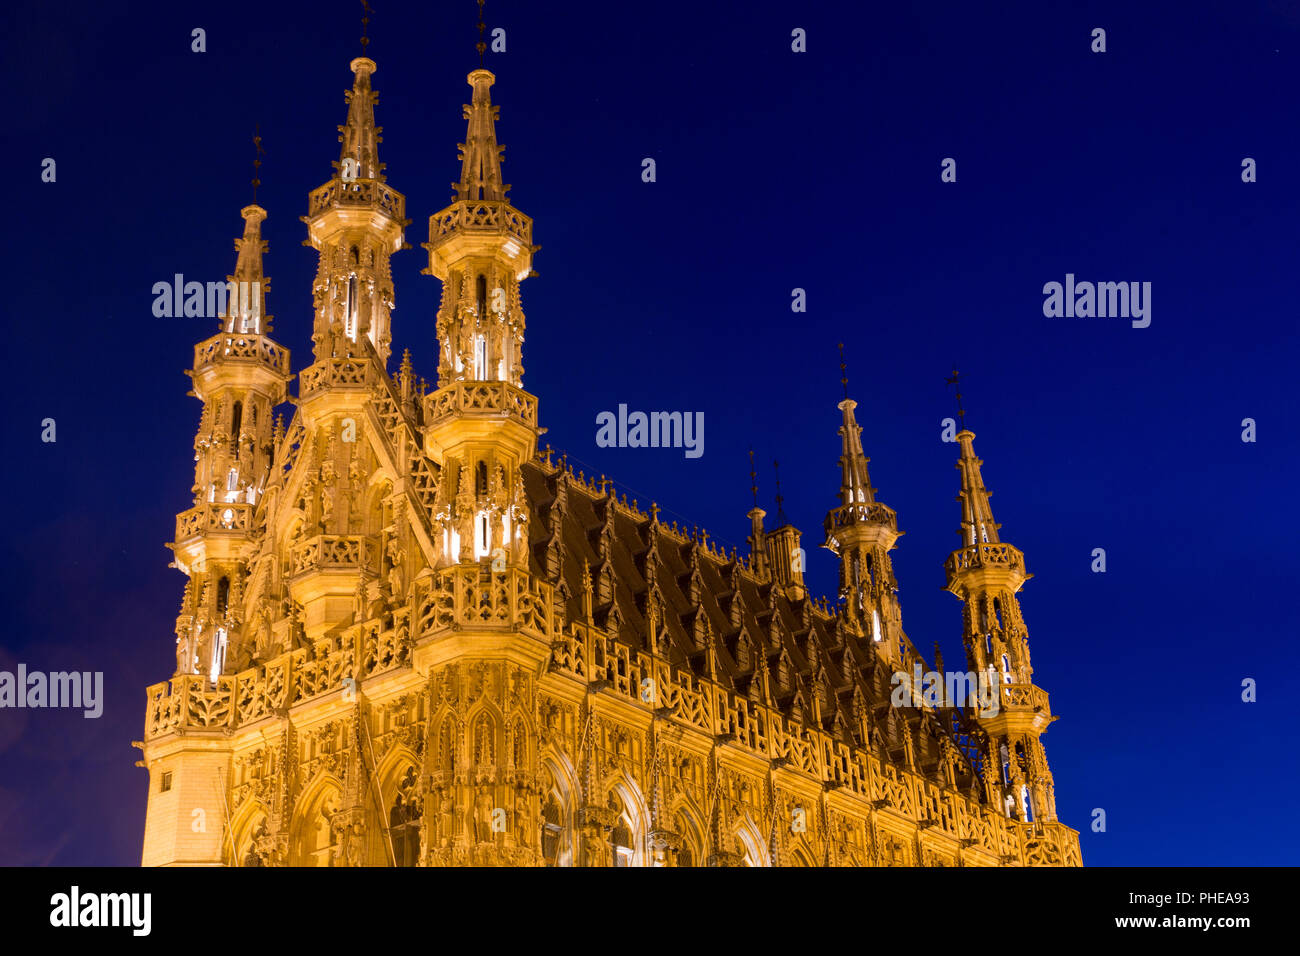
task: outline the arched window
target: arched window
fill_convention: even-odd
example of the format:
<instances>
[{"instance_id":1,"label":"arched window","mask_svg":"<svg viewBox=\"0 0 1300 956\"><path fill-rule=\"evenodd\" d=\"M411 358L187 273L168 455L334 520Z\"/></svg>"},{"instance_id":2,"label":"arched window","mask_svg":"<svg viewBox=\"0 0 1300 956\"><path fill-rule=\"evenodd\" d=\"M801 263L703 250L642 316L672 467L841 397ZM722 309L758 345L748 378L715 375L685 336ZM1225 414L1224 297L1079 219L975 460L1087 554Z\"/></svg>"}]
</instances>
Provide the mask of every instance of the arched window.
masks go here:
<instances>
[{"instance_id":1,"label":"arched window","mask_svg":"<svg viewBox=\"0 0 1300 956\"><path fill-rule=\"evenodd\" d=\"M872 608L872 625L873 639L876 643L882 641L883 635L879 612L877 608Z\"/></svg>"},{"instance_id":2,"label":"arched window","mask_svg":"<svg viewBox=\"0 0 1300 956\"><path fill-rule=\"evenodd\" d=\"M233 405L231 423L231 438L236 441L239 439L242 422L242 402L236 400Z\"/></svg>"},{"instance_id":3,"label":"arched window","mask_svg":"<svg viewBox=\"0 0 1300 956\"><path fill-rule=\"evenodd\" d=\"M476 472L475 491L477 496L483 496L487 494L488 490L488 471L486 461L478 461L476 468Z\"/></svg>"},{"instance_id":4,"label":"arched window","mask_svg":"<svg viewBox=\"0 0 1300 956\"><path fill-rule=\"evenodd\" d=\"M228 604L230 585L229 578L224 576L218 580L216 596L216 613L218 617L224 616L226 612Z\"/></svg>"},{"instance_id":5,"label":"arched window","mask_svg":"<svg viewBox=\"0 0 1300 956\"><path fill-rule=\"evenodd\" d=\"M480 274L476 280L476 315L481 318L486 314L486 306L487 290L486 279L484 275Z\"/></svg>"},{"instance_id":6,"label":"arched window","mask_svg":"<svg viewBox=\"0 0 1300 956\"><path fill-rule=\"evenodd\" d=\"M1027 785L1022 785L1020 795L1021 805L1026 822L1033 822L1033 815L1032 798L1029 789Z\"/></svg>"},{"instance_id":7,"label":"arched window","mask_svg":"<svg viewBox=\"0 0 1300 956\"><path fill-rule=\"evenodd\" d=\"M1004 683L1009 684L1014 682L1011 671L1011 667L1008 655L1004 653L1002 656L1002 667L1003 673L1002 678Z\"/></svg>"}]
</instances>

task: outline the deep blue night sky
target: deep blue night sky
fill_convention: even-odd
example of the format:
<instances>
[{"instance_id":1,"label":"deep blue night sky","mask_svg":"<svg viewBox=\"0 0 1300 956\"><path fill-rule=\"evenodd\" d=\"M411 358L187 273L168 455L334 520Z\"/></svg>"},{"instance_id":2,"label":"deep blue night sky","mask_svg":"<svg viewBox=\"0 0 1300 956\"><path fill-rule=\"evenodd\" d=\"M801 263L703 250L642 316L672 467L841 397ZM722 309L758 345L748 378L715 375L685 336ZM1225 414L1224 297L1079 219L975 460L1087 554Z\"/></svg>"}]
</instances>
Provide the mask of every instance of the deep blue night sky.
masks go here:
<instances>
[{"instance_id":1,"label":"deep blue night sky","mask_svg":"<svg viewBox=\"0 0 1300 956\"><path fill-rule=\"evenodd\" d=\"M774 513L771 460L780 459L786 513L804 532L814 593L833 591L836 562L820 545L823 515L837 503L841 340L874 484L907 533L894 553L906 632L927 656L938 639L950 666L961 660L959 602L942 591L944 558L958 543L956 446L940 441L940 421L956 409L943 378L955 362L1002 537L1022 549L1035 576L1021 593L1036 676L1060 718L1045 738L1062 821L1080 830L1085 865L1296 864L1298 763L1283 734L1297 690L1297 255L1300 251L1300 3L1055 4L545 3L487 0L487 24L507 30L507 53L487 54L513 203L535 219L536 276L524 283L526 388L540 398L545 440L639 499L743 548L750 505L748 447L760 457L760 503ZM198 401L186 395L193 344L217 331L212 320L152 317L152 285L176 274L216 281L232 270L259 123L273 332L301 369L310 354L312 250L302 246L307 192L329 179L359 34L359 3L55 3L6 9L6 267L1 668L104 671L105 713L0 710L0 864L139 864L147 779L129 742L142 736L146 686L170 677L182 574L167 567L175 514L189 507ZM394 349L411 348L419 374L434 379L437 280L421 275L429 215L448 203L476 39L474 3L375 3L370 46L389 184L407 195L411 250L395 256ZM596 448L594 416L617 407L704 412L706 451ZM1042 286L1065 278L1152 282L1152 320L1044 318ZM940 183L942 158L956 158L958 182ZM1093 27L1107 30L1107 53L1089 52ZM808 313L790 312L794 287L807 289ZM1242 158L1258 161L1258 183L1241 182ZM207 53L190 52L192 28L207 30ZM793 28L807 30L808 53L790 52ZM40 182L42 158L57 160L57 183ZM642 158L656 159L658 182L641 182ZM1240 701L1245 677L1258 681L1258 703ZM1107 549L1107 573L1089 571L1096 547ZM39 440L45 417L57 420L57 443ZM1107 811L1106 833L1089 829L1094 807ZM1246 417L1257 421L1258 442L1240 440Z\"/></svg>"}]
</instances>

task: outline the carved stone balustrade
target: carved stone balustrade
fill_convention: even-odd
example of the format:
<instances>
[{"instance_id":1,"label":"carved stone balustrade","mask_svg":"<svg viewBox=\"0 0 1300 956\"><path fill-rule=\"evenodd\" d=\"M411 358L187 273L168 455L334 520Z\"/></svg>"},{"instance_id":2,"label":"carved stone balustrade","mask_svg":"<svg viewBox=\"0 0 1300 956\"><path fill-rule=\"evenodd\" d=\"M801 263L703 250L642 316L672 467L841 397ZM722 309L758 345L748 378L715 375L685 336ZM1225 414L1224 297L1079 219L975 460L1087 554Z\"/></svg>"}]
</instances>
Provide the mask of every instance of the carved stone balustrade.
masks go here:
<instances>
[{"instance_id":1,"label":"carved stone balustrade","mask_svg":"<svg viewBox=\"0 0 1300 956\"><path fill-rule=\"evenodd\" d=\"M442 569L426 582L417 582L415 639L422 641L443 631L479 628L523 633L550 643L555 629L553 592L550 585L514 567L494 573L488 565L473 563Z\"/></svg>"},{"instance_id":2,"label":"carved stone balustrade","mask_svg":"<svg viewBox=\"0 0 1300 956\"><path fill-rule=\"evenodd\" d=\"M1024 555L1018 548L1006 543L985 543L966 547L952 553L945 563L945 568L950 578L957 572L972 567L998 567L1024 570Z\"/></svg>"},{"instance_id":3,"label":"carved stone balustrade","mask_svg":"<svg viewBox=\"0 0 1300 956\"><path fill-rule=\"evenodd\" d=\"M373 538L357 535L318 535L300 543L291 550L291 577L319 571L347 570L354 571L363 568L373 574L377 574L379 569L379 546Z\"/></svg>"},{"instance_id":4,"label":"carved stone balustrade","mask_svg":"<svg viewBox=\"0 0 1300 956\"><path fill-rule=\"evenodd\" d=\"M146 739L190 732L227 732L268 717L281 717L291 708L321 696L357 686L349 683L410 665L409 606L394 611L392 627L381 631L377 620L351 626L337 638L318 641L315 653L302 647L239 673L220 676L214 685L201 675L178 676L148 688Z\"/></svg>"},{"instance_id":5,"label":"carved stone balustrade","mask_svg":"<svg viewBox=\"0 0 1300 956\"><path fill-rule=\"evenodd\" d=\"M367 389L371 383L371 364L364 357L354 357L332 358L320 360L299 372L299 395L304 397L326 388L346 388Z\"/></svg>"},{"instance_id":6,"label":"carved stone balustrade","mask_svg":"<svg viewBox=\"0 0 1300 956\"><path fill-rule=\"evenodd\" d=\"M435 426L453 417L513 418L533 429L537 427L537 399L523 390L503 381L475 382L457 382L437 390L425 396L425 423L430 426Z\"/></svg>"},{"instance_id":7,"label":"carved stone balustrade","mask_svg":"<svg viewBox=\"0 0 1300 956\"><path fill-rule=\"evenodd\" d=\"M309 193L309 207L308 218L314 217L321 212L337 204L346 206L369 207L382 211L391 218L400 222L405 220L405 197L384 183L376 180L359 180L352 182L341 182L333 180Z\"/></svg>"},{"instance_id":8,"label":"carved stone balustrade","mask_svg":"<svg viewBox=\"0 0 1300 956\"><path fill-rule=\"evenodd\" d=\"M246 535L253 529L254 506L246 503L207 502L178 515L176 521L174 542L181 543L202 535Z\"/></svg>"},{"instance_id":9,"label":"carved stone balustrade","mask_svg":"<svg viewBox=\"0 0 1300 956\"><path fill-rule=\"evenodd\" d=\"M830 512L825 521L825 531L829 535L842 528L858 524L867 523L882 525L897 533L897 520L895 511L884 504L878 503L869 504L863 503L856 503L842 506Z\"/></svg>"},{"instance_id":10,"label":"carved stone balustrade","mask_svg":"<svg viewBox=\"0 0 1300 956\"><path fill-rule=\"evenodd\" d=\"M512 207L508 202L484 200L457 202L433 215L430 220L431 245L436 246L441 239L457 232L480 233L492 236L506 236L516 239L522 248L531 248L532 219Z\"/></svg>"},{"instance_id":11,"label":"carved stone balustrade","mask_svg":"<svg viewBox=\"0 0 1300 956\"><path fill-rule=\"evenodd\" d=\"M263 366L286 380L290 377L290 356L288 350L260 334L223 332L195 345L193 372L199 375L216 365L237 364Z\"/></svg>"}]
</instances>

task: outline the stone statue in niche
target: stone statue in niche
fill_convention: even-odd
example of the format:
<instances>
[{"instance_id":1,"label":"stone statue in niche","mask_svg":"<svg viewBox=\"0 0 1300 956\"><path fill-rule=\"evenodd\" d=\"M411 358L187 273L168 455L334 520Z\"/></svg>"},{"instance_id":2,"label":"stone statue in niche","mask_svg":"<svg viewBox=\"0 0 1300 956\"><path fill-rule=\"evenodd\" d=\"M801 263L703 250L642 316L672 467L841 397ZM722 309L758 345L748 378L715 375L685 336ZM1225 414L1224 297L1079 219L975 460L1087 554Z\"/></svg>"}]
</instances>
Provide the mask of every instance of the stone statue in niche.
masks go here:
<instances>
[{"instance_id":1,"label":"stone statue in niche","mask_svg":"<svg viewBox=\"0 0 1300 956\"><path fill-rule=\"evenodd\" d=\"M178 629L176 644L176 658L177 674L182 675L194 673L194 652L192 638L188 628Z\"/></svg>"},{"instance_id":2,"label":"stone statue in niche","mask_svg":"<svg viewBox=\"0 0 1300 956\"><path fill-rule=\"evenodd\" d=\"M454 842L456 834L456 816L454 802L449 788L442 793L439 810L440 830L439 836L439 846L451 846Z\"/></svg>"},{"instance_id":3,"label":"stone statue in niche","mask_svg":"<svg viewBox=\"0 0 1300 956\"><path fill-rule=\"evenodd\" d=\"M529 845L529 822L528 799L526 792L521 788L515 791L514 811L515 839L518 846L525 847Z\"/></svg>"},{"instance_id":4,"label":"stone statue in niche","mask_svg":"<svg viewBox=\"0 0 1300 956\"><path fill-rule=\"evenodd\" d=\"M390 537L387 543L387 554L390 565L390 569L388 573L388 584L393 603L400 603L405 594L405 580L404 573L405 553L395 537Z\"/></svg>"},{"instance_id":5,"label":"stone statue in niche","mask_svg":"<svg viewBox=\"0 0 1300 956\"><path fill-rule=\"evenodd\" d=\"M328 533L333 523L335 500L337 492L336 481L337 477L333 461L327 458L322 464L320 470L321 500L321 512L320 523L321 533Z\"/></svg>"},{"instance_id":6,"label":"stone statue in niche","mask_svg":"<svg viewBox=\"0 0 1300 956\"><path fill-rule=\"evenodd\" d=\"M493 838L492 823L493 809L493 801L487 788L482 788L477 791L474 801L473 810L474 838L476 843L491 842Z\"/></svg>"}]
</instances>

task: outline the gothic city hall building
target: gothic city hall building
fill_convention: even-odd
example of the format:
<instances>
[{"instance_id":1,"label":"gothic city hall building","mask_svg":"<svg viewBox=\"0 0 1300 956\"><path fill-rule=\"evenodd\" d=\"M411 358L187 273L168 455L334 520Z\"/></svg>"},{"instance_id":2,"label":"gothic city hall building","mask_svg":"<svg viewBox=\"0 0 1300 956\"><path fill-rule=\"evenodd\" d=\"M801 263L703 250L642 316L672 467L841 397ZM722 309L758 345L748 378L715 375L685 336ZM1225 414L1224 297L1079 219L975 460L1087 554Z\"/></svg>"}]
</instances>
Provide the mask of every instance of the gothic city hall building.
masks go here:
<instances>
[{"instance_id":1,"label":"gothic city hall building","mask_svg":"<svg viewBox=\"0 0 1300 956\"><path fill-rule=\"evenodd\" d=\"M828 496L824 543L840 562L837 599L817 599L804 585L800 530L764 527L765 511L751 509L748 553L724 552L703 532L676 527L539 447L539 399L525 390L522 282L532 274L533 223L506 194L488 69L473 70L460 175L451 204L429 217L427 274L441 283L436 388L390 351L395 292L389 257L406 247L406 204L379 162L372 59L355 58L335 175L308 195L307 240L317 253L311 359L295 373L267 313L262 206L245 207L232 282L254 291L229 302L217 333L196 345L190 374L200 410L191 506L177 516L171 550L186 579L176 624L175 674L148 688L141 762L150 775L142 862L146 865L317 866L1080 866L1078 834L1057 820L1053 780L1041 739L1053 719L1047 693L1035 683L1017 592L1028 577L1023 552L1000 538L969 430L956 433L962 543L946 560L947 589L962 603L967 672L993 693L959 704L914 680L944 665L925 661L905 635L890 553L902 531L870 482L853 399L826 414L827 433L838 427L840 490Z\"/></svg>"}]
</instances>

